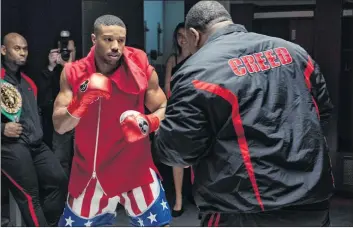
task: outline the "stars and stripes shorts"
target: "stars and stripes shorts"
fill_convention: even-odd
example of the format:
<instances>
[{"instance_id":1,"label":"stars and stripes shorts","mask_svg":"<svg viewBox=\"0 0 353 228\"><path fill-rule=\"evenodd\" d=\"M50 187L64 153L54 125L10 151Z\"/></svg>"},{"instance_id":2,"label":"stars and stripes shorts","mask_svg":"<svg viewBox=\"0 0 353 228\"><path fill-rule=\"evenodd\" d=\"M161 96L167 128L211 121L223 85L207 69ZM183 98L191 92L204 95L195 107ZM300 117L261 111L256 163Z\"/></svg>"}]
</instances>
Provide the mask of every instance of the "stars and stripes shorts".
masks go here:
<instances>
[{"instance_id":1,"label":"stars and stripes shorts","mask_svg":"<svg viewBox=\"0 0 353 228\"><path fill-rule=\"evenodd\" d=\"M160 180L152 169L150 170L154 180L151 184L139 187L111 198L106 197L97 179L92 179L83 193L78 198L74 198L69 195L63 214L60 219L59 224L60 227L77 226L81 227L88 226L109 226L114 224L116 220L116 208L119 203L123 205L130 218L130 222L132 226L164 226L169 224L171 220L171 212L165 196L165 193Z\"/></svg>"}]
</instances>

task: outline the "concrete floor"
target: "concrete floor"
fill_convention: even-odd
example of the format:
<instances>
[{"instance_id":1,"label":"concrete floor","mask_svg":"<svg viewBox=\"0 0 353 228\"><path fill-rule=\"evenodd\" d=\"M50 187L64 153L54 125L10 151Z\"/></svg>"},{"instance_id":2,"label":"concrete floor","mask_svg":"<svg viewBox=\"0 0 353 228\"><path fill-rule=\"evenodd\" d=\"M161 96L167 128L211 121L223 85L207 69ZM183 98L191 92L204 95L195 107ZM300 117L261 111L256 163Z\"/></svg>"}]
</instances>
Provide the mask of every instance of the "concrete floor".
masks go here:
<instances>
[{"instance_id":1,"label":"concrete floor","mask_svg":"<svg viewBox=\"0 0 353 228\"><path fill-rule=\"evenodd\" d=\"M334 197L331 204L330 219L331 217L331 226L336 227L353 227L353 198L344 198ZM196 207L189 203L185 203L185 211L182 216L173 219L171 226L181 227L190 226L192 227L199 226L198 211ZM116 226L130 226L129 223L128 217L127 217L123 208L119 208L118 213Z\"/></svg>"}]
</instances>

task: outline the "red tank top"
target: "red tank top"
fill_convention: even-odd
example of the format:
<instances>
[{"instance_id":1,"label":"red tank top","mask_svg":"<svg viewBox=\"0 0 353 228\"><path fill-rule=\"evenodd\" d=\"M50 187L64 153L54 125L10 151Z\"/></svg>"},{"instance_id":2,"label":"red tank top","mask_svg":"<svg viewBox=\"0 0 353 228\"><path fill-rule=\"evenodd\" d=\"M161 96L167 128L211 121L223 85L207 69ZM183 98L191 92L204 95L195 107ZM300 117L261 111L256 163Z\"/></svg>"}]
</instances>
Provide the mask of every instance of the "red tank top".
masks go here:
<instances>
[{"instance_id":1,"label":"red tank top","mask_svg":"<svg viewBox=\"0 0 353 228\"><path fill-rule=\"evenodd\" d=\"M69 186L69 191L72 196L76 198L82 193L92 178L97 178L107 196L112 197L120 193L126 192L140 186L152 183L153 179L149 170L151 167L157 174L158 172L152 160L149 138L146 138L130 145L124 141L119 121L120 115L127 110L134 110L144 113L144 97L148 85L148 81L154 69L148 62L147 56L143 51L126 46L123 54L124 62L113 75L110 76L113 82L113 93L110 100L99 100L90 105L87 113L81 118L79 123L75 129L75 153L73 161ZM94 58L94 46L86 58L65 66L65 70L68 82L71 86L74 95L75 95L82 81L92 73L96 72Z\"/></svg>"}]
</instances>

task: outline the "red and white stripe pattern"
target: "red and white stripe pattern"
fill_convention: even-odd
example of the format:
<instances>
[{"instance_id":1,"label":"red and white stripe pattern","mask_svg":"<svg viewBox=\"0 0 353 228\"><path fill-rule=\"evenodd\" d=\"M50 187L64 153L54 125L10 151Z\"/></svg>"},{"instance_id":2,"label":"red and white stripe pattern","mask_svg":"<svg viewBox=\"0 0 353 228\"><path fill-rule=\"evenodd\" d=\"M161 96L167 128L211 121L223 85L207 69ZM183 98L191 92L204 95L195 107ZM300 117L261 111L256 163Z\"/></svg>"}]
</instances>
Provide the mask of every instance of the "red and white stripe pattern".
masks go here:
<instances>
[{"instance_id":1,"label":"red and white stripe pattern","mask_svg":"<svg viewBox=\"0 0 353 228\"><path fill-rule=\"evenodd\" d=\"M161 189L160 181L157 177L156 173L151 169L150 170L153 177L153 183L144 186L138 187L130 191L123 193L111 198L109 198L105 195L101 186L97 178L91 179L88 185L82 194L77 198L72 198L69 193L68 200L68 204L72 211L77 215L85 218L90 219L98 215L106 213L110 213L114 214L116 210L118 203L121 203L125 208L129 215L133 217L137 216L143 213L152 206L155 201L158 197Z\"/></svg>"}]
</instances>

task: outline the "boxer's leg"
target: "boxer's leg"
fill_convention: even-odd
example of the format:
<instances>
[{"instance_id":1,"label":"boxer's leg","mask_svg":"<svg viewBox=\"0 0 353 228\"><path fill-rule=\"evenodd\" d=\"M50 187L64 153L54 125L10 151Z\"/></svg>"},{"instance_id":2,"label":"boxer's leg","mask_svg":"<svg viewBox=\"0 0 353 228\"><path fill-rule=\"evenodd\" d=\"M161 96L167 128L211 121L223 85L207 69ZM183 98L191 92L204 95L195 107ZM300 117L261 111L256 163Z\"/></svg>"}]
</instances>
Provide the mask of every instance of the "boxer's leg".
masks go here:
<instances>
[{"instance_id":1,"label":"boxer's leg","mask_svg":"<svg viewBox=\"0 0 353 228\"><path fill-rule=\"evenodd\" d=\"M2 173L9 181L9 187L19 207L22 216L27 226L48 226L48 225L41 206L39 196L39 189L37 175L31 154L33 152L25 144L15 143L8 144L3 143L1 146L1 163Z\"/></svg>"},{"instance_id":2,"label":"boxer's leg","mask_svg":"<svg viewBox=\"0 0 353 228\"><path fill-rule=\"evenodd\" d=\"M45 143L42 143L41 145L33 149L32 153L33 161L36 171L39 184L40 192L40 198L42 203L42 207L49 226L56 226L63 211L65 201L65 197L67 190L68 182L68 178L65 173L60 164L53 153Z\"/></svg>"},{"instance_id":3,"label":"boxer's leg","mask_svg":"<svg viewBox=\"0 0 353 228\"><path fill-rule=\"evenodd\" d=\"M116 217L116 208L119 202L120 198L118 196L110 198L104 195L102 188L97 179L91 179L87 187L83 193L79 197L75 198L68 194L68 200L67 200L63 215L61 217L59 222L59 226L63 227L68 226L78 227L93 226L111 226L115 223Z\"/></svg>"},{"instance_id":4,"label":"boxer's leg","mask_svg":"<svg viewBox=\"0 0 353 228\"><path fill-rule=\"evenodd\" d=\"M136 226L148 226L146 227L166 226L170 224L171 218L171 211L166 199L164 190L159 179L154 171L150 170L153 176L154 182L148 185L143 186L136 188L131 191L121 194L121 203L125 208L130 218L131 225Z\"/></svg>"}]
</instances>

